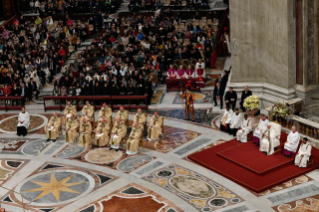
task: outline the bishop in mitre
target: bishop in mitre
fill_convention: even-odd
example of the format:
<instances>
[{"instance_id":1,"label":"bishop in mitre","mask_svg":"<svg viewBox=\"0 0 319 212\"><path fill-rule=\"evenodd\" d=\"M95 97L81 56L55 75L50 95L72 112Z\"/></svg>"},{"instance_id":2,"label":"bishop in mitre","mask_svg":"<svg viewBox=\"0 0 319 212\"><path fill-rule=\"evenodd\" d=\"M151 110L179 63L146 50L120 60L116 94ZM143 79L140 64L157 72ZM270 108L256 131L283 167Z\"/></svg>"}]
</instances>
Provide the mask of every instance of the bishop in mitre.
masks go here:
<instances>
[{"instance_id":1,"label":"bishop in mitre","mask_svg":"<svg viewBox=\"0 0 319 212\"><path fill-rule=\"evenodd\" d=\"M81 146L87 146L91 144L92 143L91 136L92 130L92 126L90 122L85 118L82 118L82 122L80 126L80 130L79 141L78 145Z\"/></svg>"},{"instance_id":2,"label":"bishop in mitre","mask_svg":"<svg viewBox=\"0 0 319 212\"><path fill-rule=\"evenodd\" d=\"M152 141L158 140L159 138L162 134L163 117L159 116L158 112L155 112L153 116L150 121L150 125L148 129L148 131L147 140Z\"/></svg>"},{"instance_id":3,"label":"bishop in mitre","mask_svg":"<svg viewBox=\"0 0 319 212\"><path fill-rule=\"evenodd\" d=\"M234 113L231 119L229 133L234 136L236 136L238 129L241 128L242 120L242 114L240 114L238 108L236 108Z\"/></svg>"},{"instance_id":4,"label":"bishop in mitre","mask_svg":"<svg viewBox=\"0 0 319 212\"><path fill-rule=\"evenodd\" d=\"M67 121L71 116L72 113L76 118L77 114L77 111L76 106L72 105L70 101L67 101L67 104L64 110L64 116L65 114L64 121L65 126Z\"/></svg>"},{"instance_id":5,"label":"bishop in mitre","mask_svg":"<svg viewBox=\"0 0 319 212\"><path fill-rule=\"evenodd\" d=\"M19 136L23 135L23 137L27 135L27 130L30 124L30 117L29 113L25 111L25 107L22 107L18 117L17 134Z\"/></svg>"},{"instance_id":6,"label":"bishop in mitre","mask_svg":"<svg viewBox=\"0 0 319 212\"><path fill-rule=\"evenodd\" d=\"M147 120L147 118L143 112L142 114L142 110L139 108L135 116L134 115L133 123L133 127L135 123L138 122L141 128L144 129L145 124Z\"/></svg>"},{"instance_id":7,"label":"bishop in mitre","mask_svg":"<svg viewBox=\"0 0 319 212\"><path fill-rule=\"evenodd\" d=\"M295 153L297 150L299 143L300 139L300 135L299 134L296 130L295 126L292 126L291 131L288 135L287 140L285 143L284 149L283 151L283 155L287 157L291 157L292 153Z\"/></svg>"},{"instance_id":8,"label":"bishop in mitre","mask_svg":"<svg viewBox=\"0 0 319 212\"><path fill-rule=\"evenodd\" d=\"M79 121L76 116L77 115L71 114L70 118L66 121L65 137L65 141L69 143L74 143L77 138L79 125Z\"/></svg>"},{"instance_id":9,"label":"bishop in mitre","mask_svg":"<svg viewBox=\"0 0 319 212\"><path fill-rule=\"evenodd\" d=\"M115 120L120 119L122 123L126 124L126 123L128 119L129 114L127 110L124 110L123 106L121 106L119 111L117 113L115 119L117 119Z\"/></svg>"},{"instance_id":10,"label":"bishop in mitre","mask_svg":"<svg viewBox=\"0 0 319 212\"><path fill-rule=\"evenodd\" d=\"M228 105L227 107L226 105L226 108L222 117L220 124L220 130L226 132L230 131L229 130L229 125L232 119L233 113L233 112Z\"/></svg>"},{"instance_id":11,"label":"bishop in mitre","mask_svg":"<svg viewBox=\"0 0 319 212\"><path fill-rule=\"evenodd\" d=\"M95 133L94 146L98 146L103 147L101 146L106 146L109 141L109 135L111 127L110 122L107 123L106 119L103 118L99 123L95 130Z\"/></svg>"},{"instance_id":12,"label":"bishop in mitre","mask_svg":"<svg viewBox=\"0 0 319 212\"><path fill-rule=\"evenodd\" d=\"M303 141L295 158L295 165L301 168L306 168L309 161L309 157L311 156L311 151L312 147L310 143L308 142L308 138L303 138Z\"/></svg>"},{"instance_id":13,"label":"bishop in mitre","mask_svg":"<svg viewBox=\"0 0 319 212\"><path fill-rule=\"evenodd\" d=\"M263 133L262 138L260 144L260 151L265 153L267 155L272 155L274 152L276 135L276 131L272 128L270 123L268 123L267 126L266 130Z\"/></svg>"},{"instance_id":14,"label":"bishop in mitre","mask_svg":"<svg viewBox=\"0 0 319 212\"><path fill-rule=\"evenodd\" d=\"M127 141L126 149L127 147L126 154L129 155L136 154L138 151L140 141L143 139L143 129L140 125L139 122L135 122L131 132Z\"/></svg>"},{"instance_id":15,"label":"bishop in mitre","mask_svg":"<svg viewBox=\"0 0 319 212\"><path fill-rule=\"evenodd\" d=\"M94 113L94 106L90 105L89 101L86 101L86 105L82 108L82 118L84 118L89 122L91 122L91 124L94 124L95 120Z\"/></svg>"},{"instance_id":16,"label":"bishop in mitre","mask_svg":"<svg viewBox=\"0 0 319 212\"><path fill-rule=\"evenodd\" d=\"M111 145L110 150L115 149L117 152L119 149L119 147L120 143L125 136L126 136L127 132L127 126L122 122L120 118L119 118L115 120L117 121L116 122L113 128L111 133L110 144Z\"/></svg>"},{"instance_id":17,"label":"bishop in mitre","mask_svg":"<svg viewBox=\"0 0 319 212\"><path fill-rule=\"evenodd\" d=\"M236 137L237 135L237 140L243 143L246 143L247 141L247 136L252 130L252 122L246 113L244 116L244 119L242 120L241 127L237 132Z\"/></svg>"},{"instance_id":18,"label":"bishop in mitre","mask_svg":"<svg viewBox=\"0 0 319 212\"><path fill-rule=\"evenodd\" d=\"M112 109L109 107L108 106L106 103L103 103L102 107L99 113L99 117L98 115L99 119L97 120L102 121L100 120L105 119L107 123L111 123L112 119L111 121L112 117Z\"/></svg>"},{"instance_id":19,"label":"bishop in mitre","mask_svg":"<svg viewBox=\"0 0 319 212\"><path fill-rule=\"evenodd\" d=\"M61 117L60 119L57 115L57 112L54 112L53 115L48 123L47 127L46 128L46 132L47 142L51 141L51 139L54 143L59 136L59 133L61 129Z\"/></svg>"},{"instance_id":20,"label":"bishop in mitre","mask_svg":"<svg viewBox=\"0 0 319 212\"><path fill-rule=\"evenodd\" d=\"M267 126L269 122L269 121L265 115L263 114L261 114L261 116L257 129L256 128L253 134L253 143L259 145L261 138L262 140L263 133L267 130Z\"/></svg>"}]
</instances>

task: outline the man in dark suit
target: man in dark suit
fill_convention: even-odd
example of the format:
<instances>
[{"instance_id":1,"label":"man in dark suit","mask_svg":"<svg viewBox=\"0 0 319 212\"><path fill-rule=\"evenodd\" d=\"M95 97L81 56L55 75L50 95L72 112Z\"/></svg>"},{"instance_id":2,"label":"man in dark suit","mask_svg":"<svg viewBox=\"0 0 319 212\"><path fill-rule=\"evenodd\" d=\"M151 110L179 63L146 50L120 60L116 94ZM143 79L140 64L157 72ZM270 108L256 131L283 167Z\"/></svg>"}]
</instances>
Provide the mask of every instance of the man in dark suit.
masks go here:
<instances>
[{"instance_id":1,"label":"man in dark suit","mask_svg":"<svg viewBox=\"0 0 319 212\"><path fill-rule=\"evenodd\" d=\"M28 89L26 88L24 83L21 84L20 92L22 99L22 105L25 105L26 99L26 98L28 95Z\"/></svg>"},{"instance_id":2,"label":"man in dark suit","mask_svg":"<svg viewBox=\"0 0 319 212\"><path fill-rule=\"evenodd\" d=\"M37 86L37 84L35 83L33 78L31 78L31 82L30 80L28 87L29 89L29 100L32 101L32 95L35 94L37 100L38 98L39 92Z\"/></svg>"},{"instance_id":3,"label":"man in dark suit","mask_svg":"<svg viewBox=\"0 0 319 212\"><path fill-rule=\"evenodd\" d=\"M220 100L220 109L224 108L223 107L223 92L220 86L220 83L216 83L213 94L214 106L214 107L217 106L217 99Z\"/></svg>"},{"instance_id":4,"label":"man in dark suit","mask_svg":"<svg viewBox=\"0 0 319 212\"><path fill-rule=\"evenodd\" d=\"M229 72L225 71L227 70L224 70L224 74L222 78L221 77L221 81L220 86L223 92L225 92L225 90L227 83L229 75Z\"/></svg>"},{"instance_id":5,"label":"man in dark suit","mask_svg":"<svg viewBox=\"0 0 319 212\"><path fill-rule=\"evenodd\" d=\"M243 104L246 98L252 95L252 93L248 88L248 86L245 86L245 90L243 91L242 92L241 97L240 106L242 110L243 111L245 112L246 110L243 106Z\"/></svg>"},{"instance_id":6,"label":"man in dark suit","mask_svg":"<svg viewBox=\"0 0 319 212\"><path fill-rule=\"evenodd\" d=\"M218 82L220 86L221 84L221 79L222 79L220 74L219 73L217 80L216 78L214 87L216 88L217 84Z\"/></svg>"},{"instance_id":7,"label":"man in dark suit","mask_svg":"<svg viewBox=\"0 0 319 212\"><path fill-rule=\"evenodd\" d=\"M230 86L229 91L226 92L225 97L226 106L230 107L230 105L233 111L234 111L234 109L236 105L237 98L237 94L234 90L233 92L233 88L231 87Z\"/></svg>"}]
</instances>

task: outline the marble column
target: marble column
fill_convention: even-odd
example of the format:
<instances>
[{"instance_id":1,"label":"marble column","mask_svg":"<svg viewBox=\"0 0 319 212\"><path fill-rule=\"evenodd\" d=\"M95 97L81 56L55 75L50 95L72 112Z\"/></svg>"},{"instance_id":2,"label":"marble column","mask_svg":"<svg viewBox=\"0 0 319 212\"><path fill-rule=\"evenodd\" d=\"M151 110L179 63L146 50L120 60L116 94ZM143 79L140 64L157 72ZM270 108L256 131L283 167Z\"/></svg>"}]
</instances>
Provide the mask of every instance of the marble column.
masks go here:
<instances>
[{"instance_id":1,"label":"marble column","mask_svg":"<svg viewBox=\"0 0 319 212\"><path fill-rule=\"evenodd\" d=\"M303 11L303 4L302 0L296 0L296 83L302 85L303 83L303 32L303 15L302 17Z\"/></svg>"}]
</instances>

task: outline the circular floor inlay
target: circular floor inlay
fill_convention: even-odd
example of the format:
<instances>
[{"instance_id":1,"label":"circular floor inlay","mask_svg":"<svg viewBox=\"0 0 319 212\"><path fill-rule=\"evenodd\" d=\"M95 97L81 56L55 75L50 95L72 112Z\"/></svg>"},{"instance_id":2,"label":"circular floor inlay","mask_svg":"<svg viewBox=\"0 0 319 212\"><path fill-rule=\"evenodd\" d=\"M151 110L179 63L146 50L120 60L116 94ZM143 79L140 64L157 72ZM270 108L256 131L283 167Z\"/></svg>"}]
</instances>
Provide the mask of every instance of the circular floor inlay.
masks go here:
<instances>
[{"instance_id":1,"label":"circular floor inlay","mask_svg":"<svg viewBox=\"0 0 319 212\"><path fill-rule=\"evenodd\" d=\"M14 116L10 116L0 121L0 131L4 133L16 133L17 129L18 119L18 115L12 115ZM28 132L32 132L37 130L43 127L48 123L48 119L44 116L37 114L32 114L34 115L30 115L30 124L28 128Z\"/></svg>"},{"instance_id":2,"label":"circular floor inlay","mask_svg":"<svg viewBox=\"0 0 319 212\"><path fill-rule=\"evenodd\" d=\"M194 94L195 100L200 100L206 97L205 96L205 95L200 93L196 93Z\"/></svg>"},{"instance_id":3,"label":"circular floor inlay","mask_svg":"<svg viewBox=\"0 0 319 212\"><path fill-rule=\"evenodd\" d=\"M239 198L234 198L232 199L231 200L232 203L237 203L241 201Z\"/></svg>"},{"instance_id":4,"label":"circular floor inlay","mask_svg":"<svg viewBox=\"0 0 319 212\"><path fill-rule=\"evenodd\" d=\"M122 157L122 151L117 151L111 150L104 148L100 148L91 151L85 155L85 159L90 162L95 163L107 163L118 160L118 159Z\"/></svg>"},{"instance_id":5,"label":"circular floor inlay","mask_svg":"<svg viewBox=\"0 0 319 212\"><path fill-rule=\"evenodd\" d=\"M168 170L162 170L158 172L157 175L161 177L167 177L172 175L172 172Z\"/></svg>"},{"instance_id":6,"label":"circular floor inlay","mask_svg":"<svg viewBox=\"0 0 319 212\"><path fill-rule=\"evenodd\" d=\"M223 199L219 198L214 198L216 199L213 199L208 203L212 206L217 207L221 207L226 205L227 203L227 201Z\"/></svg>"},{"instance_id":7,"label":"circular floor inlay","mask_svg":"<svg viewBox=\"0 0 319 212\"><path fill-rule=\"evenodd\" d=\"M207 207L205 208L204 208L201 210L205 212L209 212L213 209Z\"/></svg>"},{"instance_id":8,"label":"circular floor inlay","mask_svg":"<svg viewBox=\"0 0 319 212\"><path fill-rule=\"evenodd\" d=\"M168 168L173 169L176 167L172 165L173 166L168 166Z\"/></svg>"}]
</instances>

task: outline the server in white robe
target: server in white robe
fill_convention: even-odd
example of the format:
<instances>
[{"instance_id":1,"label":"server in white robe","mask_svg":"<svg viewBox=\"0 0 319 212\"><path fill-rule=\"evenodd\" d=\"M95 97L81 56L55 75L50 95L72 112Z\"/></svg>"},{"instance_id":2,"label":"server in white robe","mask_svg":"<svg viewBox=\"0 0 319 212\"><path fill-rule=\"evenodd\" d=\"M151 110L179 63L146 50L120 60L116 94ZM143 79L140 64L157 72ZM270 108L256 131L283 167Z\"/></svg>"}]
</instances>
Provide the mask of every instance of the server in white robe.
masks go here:
<instances>
[{"instance_id":1,"label":"server in white robe","mask_svg":"<svg viewBox=\"0 0 319 212\"><path fill-rule=\"evenodd\" d=\"M267 128L264 132L262 136L262 138L260 144L260 151L265 153L267 155L272 155L274 152L274 146L276 137L276 133L274 129L271 128L271 124L269 123L267 124Z\"/></svg>"},{"instance_id":2,"label":"server in white robe","mask_svg":"<svg viewBox=\"0 0 319 212\"><path fill-rule=\"evenodd\" d=\"M247 114L245 114L244 117L243 121L242 119L241 127L237 132L236 137L237 135L237 140L243 143L246 143L247 141L247 136L252 130L252 121L249 119Z\"/></svg>"},{"instance_id":3,"label":"server in white robe","mask_svg":"<svg viewBox=\"0 0 319 212\"><path fill-rule=\"evenodd\" d=\"M295 158L295 165L301 168L306 168L309 161L309 157L311 156L311 151L312 147L310 143L308 142L308 138L303 138L303 142L300 146L298 153Z\"/></svg>"},{"instance_id":4,"label":"server in white robe","mask_svg":"<svg viewBox=\"0 0 319 212\"><path fill-rule=\"evenodd\" d=\"M260 141L262 138L262 136L264 132L267 128L267 126L269 122L269 121L265 115L263 114L261 114L261 118L258 125L257 130L256 128L253 134L253 143L259 145Z\"/></svg>"},{"instance_id":5,"label":"server in white robe","mask_svg":"<svg viewBox=\"0 0 319 212\"><path fill-rule=\"evenodd\" d=\"M285 143L284 149L283 151L283 155L287 157L291 157L292 153L293 153L297 152L298 144L299 146L300 137L299 133L296 130L295 126L292 126L291 131L288 135L287 140Z\"/></svg>"},{"instance_id":6,"label":"server in white robe","mask_svg":"<svg viewBox=\"0 0 319 212\"><path fill-rule=\"evenodd\" d=\"M241 128L242 120L242 114L240 114L238 108L237 109L236 107L235 112L232 117L230 124L230 128L229 133L234 136L236 136L238 129Z\"/></svg>"},{"instance_id":7,"label":"server in white robe","mask_svg":"<svg viewBox=\"0 0 319 212\"><path fill-rule=\"evenodd\" d=\"M220 123L220 130L226 132L228 132L229 128L229 125L231 121L233 115L233 111L229 108L231 107L226 107L225 111L224 112L223 116Z\"/></svg>"},{"instance_id":8,"label":"server in white robe","mask_svg":"<svg viewBox=\"0 0 319 212\"><path fill-rule=\"evenodd\" d=\"M30 124L30 116L28 112L26 112L24 107L22 107L22 112L20 112L18 117L17 134L19 136L26 136L27 134L27 130Z\"/></svg>"}]
</instances>

